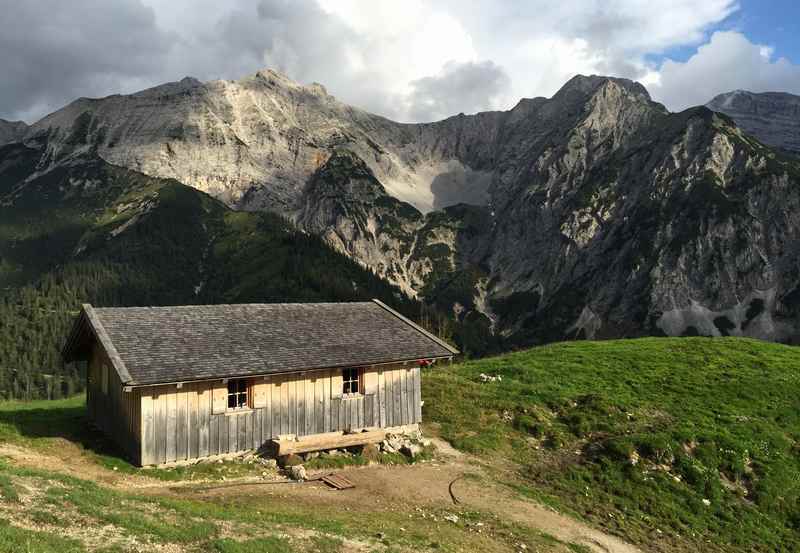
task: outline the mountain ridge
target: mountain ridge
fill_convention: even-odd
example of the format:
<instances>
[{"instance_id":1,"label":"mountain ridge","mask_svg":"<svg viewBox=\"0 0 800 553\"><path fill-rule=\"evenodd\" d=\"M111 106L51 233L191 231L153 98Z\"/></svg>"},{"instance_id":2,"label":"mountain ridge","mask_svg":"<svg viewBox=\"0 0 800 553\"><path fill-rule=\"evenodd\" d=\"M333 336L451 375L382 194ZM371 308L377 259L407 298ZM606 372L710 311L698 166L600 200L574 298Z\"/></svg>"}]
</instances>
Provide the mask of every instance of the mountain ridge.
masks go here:
<instances>
[{"instance_id":1,"label":"mountain ridge","mask_svg":"<svg viewBox=\"0 0 800 553\"><path fill-rule=\"evenodd\" d=\"M743 90L736 90L718 95L705 105L711 109L724 113L732 117L740 127L766 144L800 156L800 96L782 92L769 92L755 93Z\"/></svg>"},{"instance_id":2,"label":"mountain ridge","mask_svg":"<svg viewBox=\"0 0 800 553\"><path fill-rule=\"evenodd\" d=\"M497 339L510 346L573 338L595 338L665 334L743 335L790 342L798 337L798 267L796 246L800 198L792 186L800 174L799 166L741 131L730 116L699 106L675 114L653 101L641 83L599 76L575 76L551 98L522 99L512 110L454 116L434 123L397 123L338 102L320 85L300 85L273 71L262 71L239 80L201 82L188 78L129 95L77 101L31 126L23 143L43 153L36 166L41 173L89 155L158 178L172 178L212 195L241 211L276 211L405 292L482 329L472 337L474 352L495 348Z\"/></svg>"}]
</instances>

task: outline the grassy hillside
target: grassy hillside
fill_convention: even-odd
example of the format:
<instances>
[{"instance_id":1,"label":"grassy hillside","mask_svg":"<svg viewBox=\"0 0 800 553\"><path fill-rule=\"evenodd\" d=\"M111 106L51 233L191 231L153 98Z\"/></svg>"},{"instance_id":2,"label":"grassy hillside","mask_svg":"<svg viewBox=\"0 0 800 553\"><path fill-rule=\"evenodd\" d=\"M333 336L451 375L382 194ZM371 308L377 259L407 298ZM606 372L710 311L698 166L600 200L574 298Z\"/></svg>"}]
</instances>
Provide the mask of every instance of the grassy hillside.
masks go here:
<instances>
[{"instance_id":1,"label":"grassy hillside","mask_svg":"<svg viewBox=\"0 0 800 553\"><path fill-rule=\"evenodd\" d=\"M446 492L449 475L444 472L442 502L419 501L415 496L398 502L385 486L370 487L370 477L364 477L353 491L336 492L316 483L298 484L286 481L271 467L234 460L158 469L136 469L120 458L107 439L89 427L82 395L63 400L0 401L0 553L137 553L143 551L178 553L348 553L355 551L382 553L451 552L474 550L490 553L518 553L524 550L545 553L587 553L586 547L559 540L534 528L502 519L491 512L452 506ZM397 471L394 477L401 487L411 470L422 470L429 474L440 474L441 464L424 461L377 472ZM458 513L456 523L444 518Z\"/></svg>"},{"instance_id":2,"label":"grassy hillside","mask_svg":"<svg viewBox=\"0 0 800 553\"><path fill-rule=\"evenodd\" d=\"M800 551L800 349L744 339L654 339L558 344L429 371L424 378L425 420L439 424L441 434L459 448L482 455L496 466L497 476L525 494L579 515L651 550L754 551ZM484 382L480 374L502 377L500 381Z\"/></svg>"}]
</instances>

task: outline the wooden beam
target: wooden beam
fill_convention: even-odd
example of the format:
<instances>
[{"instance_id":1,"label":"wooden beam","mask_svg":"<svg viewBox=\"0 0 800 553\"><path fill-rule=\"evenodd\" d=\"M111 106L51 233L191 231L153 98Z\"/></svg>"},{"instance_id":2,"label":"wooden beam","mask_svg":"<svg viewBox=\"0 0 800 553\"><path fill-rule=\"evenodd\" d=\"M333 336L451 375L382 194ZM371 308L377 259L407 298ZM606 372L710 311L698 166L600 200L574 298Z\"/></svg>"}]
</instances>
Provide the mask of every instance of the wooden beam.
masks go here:
<instances>
[{"instance_id":1,"label":"wooden beam","mask_svg":"<svg viewBox=\"0 0 800 553\"><path fill-rule=\"evenodd\" d=\"M330 449L336 449L381 442L386 438L387 429L381 429L350 434L344 434L340 432L328 433L295 440L284 440L276 439L271 441L272 445L278 456Z\"/></svg>"}]
</instances>

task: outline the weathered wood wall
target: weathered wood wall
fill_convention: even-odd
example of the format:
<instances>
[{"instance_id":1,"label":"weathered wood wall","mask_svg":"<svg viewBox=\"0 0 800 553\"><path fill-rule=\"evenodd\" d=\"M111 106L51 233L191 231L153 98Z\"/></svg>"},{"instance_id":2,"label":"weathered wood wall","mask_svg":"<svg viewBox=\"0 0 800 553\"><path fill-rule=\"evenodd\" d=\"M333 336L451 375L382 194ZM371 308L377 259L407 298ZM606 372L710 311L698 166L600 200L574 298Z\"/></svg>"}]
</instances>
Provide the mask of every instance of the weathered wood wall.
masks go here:
<instances>
[{"instance_id":1,"label":"weathered wood wall","mask_svg":"<svg viewBox=\"0 0 800 553\"><path fill-rule=\"evenodd\" d=\"M154 386L141 389L141 464L148 465L256 449L272 438L292 434L299 436L372 427L387 427L418 423L421 419L420 368L401 365L366 368L364 374L364 394L353 397L342 397L342 370L325 370L287 375L277 375L255 379L251 388L253 408L227 412L221 397L227 393L227 385L220 381L185 384L179 389L174 385Z\"/></svg>"},{"instance_id":2,"label":"weathered wood wall","mask_svg":"<svg viewBox=\"0 0 800 553\"><path fill-rule=\"evenodd\" d=\"M91 421L116 443L133 462L140 463L141 442L140 415L141 400L139 390L124 392L120 379L104 351L98 344L93 344L87 368L87 410ZM103 389L103 366L107 367L107 386Z\"/></svg>"}]
</instances>

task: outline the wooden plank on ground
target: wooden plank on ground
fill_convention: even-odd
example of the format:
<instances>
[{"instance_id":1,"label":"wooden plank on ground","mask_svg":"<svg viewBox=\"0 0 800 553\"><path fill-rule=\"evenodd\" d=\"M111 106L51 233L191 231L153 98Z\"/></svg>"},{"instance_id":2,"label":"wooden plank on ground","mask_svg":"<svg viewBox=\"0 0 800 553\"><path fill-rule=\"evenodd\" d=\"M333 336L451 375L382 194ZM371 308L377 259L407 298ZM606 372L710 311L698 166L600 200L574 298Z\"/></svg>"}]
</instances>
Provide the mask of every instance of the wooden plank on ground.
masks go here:
<instances>
[{"instance_id":1,"label":"wooden plank on ground","mask_svg":"<svg viewBox=\"0 0 800 553\"><path fill-rule=\"evenodd\" d=\"M355 486L352 482L342 475L340 474L330 474L324 476L320 478L321 481L327 484L335 489L340 490L354 488Z\"/></svg>"}]
</instances>

